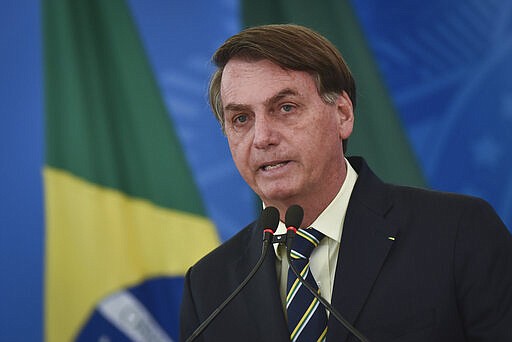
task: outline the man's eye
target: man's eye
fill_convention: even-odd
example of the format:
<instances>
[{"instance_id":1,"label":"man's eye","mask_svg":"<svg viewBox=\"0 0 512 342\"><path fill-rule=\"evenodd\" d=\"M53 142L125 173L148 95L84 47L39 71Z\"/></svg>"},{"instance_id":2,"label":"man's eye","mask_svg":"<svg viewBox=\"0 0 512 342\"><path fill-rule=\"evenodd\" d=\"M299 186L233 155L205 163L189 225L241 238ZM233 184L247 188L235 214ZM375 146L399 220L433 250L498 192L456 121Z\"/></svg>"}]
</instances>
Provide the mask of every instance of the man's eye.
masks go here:
<instances>
[{"instance_id":1,"label":"man's eye","mask_svg":"<svg viewBox=\"0 0 512 342\"><path fill-rule=\"evenodd\" d=\"M282 106L281 109L285 112L289 112L293 110L294 106L289 104L286 104Z\"/></svg>"},{"instance_id":2,"label":"man's eye","mask_svg":"<svg viewBox=\"0 0 512 342\"><path fill-rule=\"evenodd\" d=\"M238 124L245 123L248 119L247 115L238 115L233 119L234 123Z\"/></svg>"}]
</instances>

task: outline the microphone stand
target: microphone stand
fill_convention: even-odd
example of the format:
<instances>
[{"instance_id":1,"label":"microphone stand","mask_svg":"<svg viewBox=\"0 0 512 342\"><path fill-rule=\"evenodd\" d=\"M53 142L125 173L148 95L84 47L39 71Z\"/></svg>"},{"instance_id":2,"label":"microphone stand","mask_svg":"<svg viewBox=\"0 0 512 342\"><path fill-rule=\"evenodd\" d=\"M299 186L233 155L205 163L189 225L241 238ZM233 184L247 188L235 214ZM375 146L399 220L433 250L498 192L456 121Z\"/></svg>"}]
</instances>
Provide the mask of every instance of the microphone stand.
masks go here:
<instances>
[{"instance_id":1,"label":"microphone stand","mask_svg":"<svg viewBox=\"0 0 512 342\"><path fill-rule=\"evenodd\" d=\"M364 342L369 342L369 340L363 335L342 316L327 300L317 293L317 292L299 273L293 264L290 254L291 252L291 244L294 238L297 230L293 227L289 227L287 230L286 243L286 251L288 263L290 268L295 275L299 280L320 302L346 329L359 339L359 341Z\"/></svg>"}]
</instances>

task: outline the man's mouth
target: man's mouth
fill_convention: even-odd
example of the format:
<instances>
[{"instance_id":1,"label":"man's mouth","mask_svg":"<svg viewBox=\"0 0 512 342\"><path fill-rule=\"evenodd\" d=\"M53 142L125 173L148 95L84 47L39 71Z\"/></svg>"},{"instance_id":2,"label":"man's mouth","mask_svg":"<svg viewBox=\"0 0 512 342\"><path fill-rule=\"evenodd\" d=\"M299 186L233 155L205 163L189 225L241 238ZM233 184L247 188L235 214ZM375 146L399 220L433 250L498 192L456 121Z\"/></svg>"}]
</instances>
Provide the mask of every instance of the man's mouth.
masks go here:
<instances>
[{"instance_id":1,"label":"man's mouth","mask_svg":"<svg viewBox=\"0 0 512 342\"><path fill-rule=\"evenodd\" d=\"M261 170L266 171L270 171L281 167L287 164L290 161L283 161L281 162L277 162L264 165L260 168Z\"/></svg>"}]
</instances>

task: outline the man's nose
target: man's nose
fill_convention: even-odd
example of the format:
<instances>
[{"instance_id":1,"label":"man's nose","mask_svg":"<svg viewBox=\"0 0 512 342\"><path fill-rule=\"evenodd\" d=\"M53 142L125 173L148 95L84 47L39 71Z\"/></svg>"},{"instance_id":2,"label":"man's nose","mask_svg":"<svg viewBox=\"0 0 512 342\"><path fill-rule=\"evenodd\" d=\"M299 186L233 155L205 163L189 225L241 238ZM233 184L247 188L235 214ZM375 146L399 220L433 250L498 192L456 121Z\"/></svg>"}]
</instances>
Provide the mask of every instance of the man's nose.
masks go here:
<instances>
[{"instance_id":1,"label":"man's nose","mask_svg":"<svg viewBox=\"0 0 512 342\"><path fill-rule=\"evenodd\" d=\"M279 140L279 133L275 123L268 115L263 114L257 115L256 113L255 117L253 146L259 149L266 149L273 145L277 145Z\"/></svg>"}]
</instances>

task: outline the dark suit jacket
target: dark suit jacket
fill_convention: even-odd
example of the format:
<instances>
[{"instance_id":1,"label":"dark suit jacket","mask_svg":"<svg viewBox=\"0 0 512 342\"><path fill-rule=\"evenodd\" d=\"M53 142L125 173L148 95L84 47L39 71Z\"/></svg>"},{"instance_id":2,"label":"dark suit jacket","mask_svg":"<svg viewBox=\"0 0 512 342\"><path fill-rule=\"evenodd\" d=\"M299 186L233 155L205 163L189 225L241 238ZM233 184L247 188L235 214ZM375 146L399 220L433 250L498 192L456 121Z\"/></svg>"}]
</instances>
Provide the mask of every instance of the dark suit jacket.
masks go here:
<instances>
[{"instance_id":1,"label":"dark suit jacket","mask_svg":"<svg viewBox=\"0 0 512 342\"><path fill-rule=\"evenodd\" d=\"M359 176L350 200L344 225L333 290L332 305L350 322L371 341L512 341L512 236L490 206L482 200L470 197L385 184L376 177L361 158L349 158ZM181 334L183 341L239 285L255 264L261 253L262 232L253 223L194 265L187 273L181 312ZM278 290L274 253L269 253L261 269L247 286L225 309L199 337L198 341L290 341ZM356 341L330 314L327 341Z\"/></svg>"}]
</instances>

